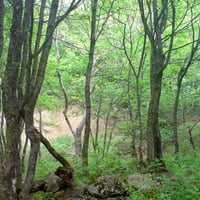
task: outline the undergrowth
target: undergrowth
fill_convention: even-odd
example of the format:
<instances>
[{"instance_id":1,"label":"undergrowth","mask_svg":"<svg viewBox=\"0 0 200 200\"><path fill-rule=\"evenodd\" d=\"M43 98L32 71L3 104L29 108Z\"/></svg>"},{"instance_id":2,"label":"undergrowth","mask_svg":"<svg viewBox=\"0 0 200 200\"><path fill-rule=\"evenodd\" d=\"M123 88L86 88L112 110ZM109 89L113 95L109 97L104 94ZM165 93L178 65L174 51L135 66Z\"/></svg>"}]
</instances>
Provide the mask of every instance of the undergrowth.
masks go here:
<instances>
[{"instance_id":1,"label":"undergrowth","mask_svg":"<svg viewBox=\"0 0 200 200\"><path fill-rule=\"evenodd\" d=\"M200 200L200 172L199 168L200 164L200 153L197 149L193 154L191 153L187 155L180 154L176 157L170 153L164 155L164 159L166 163L167 168L170 172L172 176L162 176L162 187L152 188L151 190L145 191L136 190L132 188L129 189L129 200L145 200L149 199L162 200ZM52 144L56 150L64 156L71 164L75 170L75 181L77 185L82 186L86 186L91 183L99 176L103 174L108 174L115 173L120 174L126 177L131 174L136 173L136 161L132 158L130 154L121 155L118 151L118 147L123 138L115 138L111 144L110 150L105 154L101 153L103 143L100 138L99 144L99 148L95 153L91 146L89 156L89 164L88 169L90 173L89 177L84 177L84 170L82 166L81 160L74 156L74 143L72 138L67 136L58 138L52 141ZM53 158L51 156L43 146L41 146L41 156L38 160L38 163L36 173L36 179L42 178L48 174L56 169L60 164ZM34 196L34 200L46 199L45 194L39 193ZM118 145L115 145L117 141Z\"/></svg>"}]
</instances>

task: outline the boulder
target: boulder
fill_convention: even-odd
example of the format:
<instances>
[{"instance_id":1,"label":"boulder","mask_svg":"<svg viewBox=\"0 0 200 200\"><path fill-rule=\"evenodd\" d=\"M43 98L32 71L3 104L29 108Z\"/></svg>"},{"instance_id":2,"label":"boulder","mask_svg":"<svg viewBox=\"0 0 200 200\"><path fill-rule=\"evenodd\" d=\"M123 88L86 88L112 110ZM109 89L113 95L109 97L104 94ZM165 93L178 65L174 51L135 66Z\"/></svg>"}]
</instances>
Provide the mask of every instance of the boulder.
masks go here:
<instances>
[{"instance_id":1,"label":"boulder","mask_svg":"<svg viewBox=\"0 0 200 200\"><path fill-rule=\"evenodd\" d=\"M59 191L61 183L61 178L53 173L49 174L45 179L45 183L44 190L48 192L55 192Z\"/></svg>"},{"instance_id":2,"label":"boulder","mask_svg":"<svg viewBox=\"0 0 200 200\"><path fill-rule=\"evenodd\" d=\"M107 175L103 175L97 178L96 182L88 186L88 191L90 194L91 195L98 198L109 198L114 197L127 195L128 188L128 184L127 180L123 177L119 175L111 174Z\"/></svg>"},{"instance_id":3,"label":"boulder","mask_svg":"<svg viewBox=\"0 0 200 200\"><path fill-rule=\"evenodd\" d=\"M149 173L145 174L139 173L135 173L133 174L128 177L128 181L129 185L137 190L139 190L144 191L149 190L155 187L161 187L161 184L158 179L157 181L154 176L153 178L153 175Z\"/></svg>"},{"instance_id":4,"label":"boulder","mask_svg":"<svg viewBox=\"0 0 200 200\"><path fill-rule=\"evenodd\" d=\"M34 181L31 191L32 193L34 192L41 191L48 192L52 192L54 193L58 191L72 186L73 178L73 174L71 170L67 168L63 167L58 167L55 172L51 173L48 175L42 180L38 180Z\"/></svg>"},{"instance_id":5,"label":"boulder","mask_svg":"<svg viewBox=\"0 0 200 200\"><path fill-rule=\"evenodd\" d=\"M152 188L153 184L153 180L151 174L146 174L136 173L134 174L133 174L128 177L128 181L129 185L133 187L138 190L147 190Z\"/></svg>"}]
</instances>

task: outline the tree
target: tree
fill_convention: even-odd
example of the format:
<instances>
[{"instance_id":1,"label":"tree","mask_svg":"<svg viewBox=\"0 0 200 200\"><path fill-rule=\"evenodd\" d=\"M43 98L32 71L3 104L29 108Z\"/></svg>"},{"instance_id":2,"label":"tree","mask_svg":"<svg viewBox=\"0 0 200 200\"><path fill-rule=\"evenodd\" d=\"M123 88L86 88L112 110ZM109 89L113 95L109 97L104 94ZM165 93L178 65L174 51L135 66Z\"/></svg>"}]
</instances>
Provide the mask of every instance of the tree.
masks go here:
<instances>
[{"instance_id":1,"label":"tree","mask_svg":"<svg viewBox=\"0 0 200 200\"><path fill-rule=\"evenodd\" d=\"M125 56L129 65L130 69L128 75L128 86L129 104L128 109L129 107L129 112L130 118L132 125L134 124L135 119L137 121L137 125L136 126L139 133L138 162L138 163L140 167L143 163L143 154L142 152L143 134L142 116L141 112L142 104L141 106L142 92L141 81L143 78L144 70L144 66L147 52L146 54L145 50L147 45L146 44L146 36L145 32L142 38L142 47L140 50L140 39L137 38L137 43L135 38L135 41L133 32L138 30L134 30L133 27L135 25L134 21L136 20L130 18L128 18L127 23L124 23L123 40L122 44ZM133 116L133 112L131 100L131 88L130 86L131 76L133 76L135 81L136 109L136 113L134 118ZM135 155L137 159L136 142L136 134L135 127L133 126L132 130L133 132L132 143L133 149L133 153L135 150ZM136 54L142 54L135 60L139 60L139 61L136 65L136 61L132 59L138 55Z\"/></svg>"},{"instance_id":2,"label":"tree","mask_svg":"<svg viewBox=\"0 0 200 200\"><path fill-rule=\"evenodd\" d=\"M91 0L91 5L92 17L91 26L90 45L89 54L87 70L86 74L85 91L85 104L86 110L85 127L85 131L83 144L82 155L83 166L88 166L88 152L89 138L90 132L91 126L90 128L91 118L91 96L90 98L91 91L91 87L92 71L95 64L95 50L96 40L96 36L97 10L98 0Z\"/></svg>"},{"instance_id":3,"label":"tree","mask_svg":"<svg viewBox=\"0 0 200 200\"><path fill-rule=\"evenodd\" d=\"M90 43L88 59L88 62L86 74L85 89L85 103L86 111L85 125L84 142L83 140L82 158L83 166L88 166L88 158L89 138L91 130L90 123L91 125L91 101L92 83L92 79L94 75L94 72L93 72L96 60L95 55L95 49L97 41L101 35L110 16L113 5L115 1L116 0L109 1L108 4L109 2L108 10L106 10L106 15L104 20L103 18L103 22L100 21L102 21L97 11L98 7L98 0L91 0L91 22ZM103 12L105 8L107 2L103 1L101 7L100 5L99 13Z\"/></svg>"},{"instance_id":4,"label":"tree","mask_svg":"<svg viewBox=\"0 0 200 200\"><path fill-rule=\"evenodd\" d=\"M83 1L79 0L69 3L68 8L62 15L58 16L58 0L52 0L49 8L47 0L43 0L34 4L34 0L26 0L25 2L21 0L14 0L11 5L13 11L9 45L6 67L4 74L2 87L3 103L3 111L5 115L6 123L6 143L1 162L1 167L2 173L0 179L1 188L0 191L0 199L15 199L15 192L13 189L12 180L16 178L16 198L19 198L26 200L29 199L29 193L33 183L40 141L47 145L48 148L52 150L45 139L34 126L33 114L35 107L42 85L45 73L48 58L51 47L52 39L52 35L55 29L61 21L67 17L71 11L75 9ZM20 152L21 143L20 139L23 128L25 125L25 132L29 139L31 144L29 156L28 168L24 183L22 180L21 159ZM35 16L36 11L39 7L39 22ZM69 167L67 162L64 161L63 164ZM46 19L46 13L49 12L48 19ZM56 157L56 153L52 155Z\"/></svg>"},{"instance_id":5,"label":"tree","mask_svg":"<svg viewBox=\"0 0 200 200\"><path fill-rule=\"evenodd\" d=\"M199 19L199 14L195 15L194 14L193 12L195 5L194 1L192 5L188 6L188 1L186 5L187 7L187 8L185 13L187 13L189 9L191 18L187 26L189 26L191 29L192 36L191 38L191 42L187 45L185 44L186 46L191 45L191 49L188 57L186 54L186 57L183 62L182 66L179 71L178 73L176 85L177 88L175 94L175 98L173 112L173 128L174 140L175 152L176 154L179 153L179 149L178 130L178 122L177 118L179 103L179 99L181 92L181 88L183 79L187 73L190 67L192 66L195 55L197 53L200 43L200 31L198 26L198 28L197 37L196 35L196 31L195 24L197 19ZM183 48L184 45L182 44L180 48ZM184 15L184 16L185 17L187 15Z\"/></svg>"},{"instance_id":6,"label":"tree","mask_svg":"<svg viewBox=\"0 0 200 200\"><path fill-rule=\"evenodd\" d=\"M54 40L56 50L57 66L57 72L60 86L62 90L64 98L64 108L63 112L65 119L66 122L74 138L75 144L75 152L76 156L81 157L82 151L82 134L81 134L85 124L85 118L86 116L84 111L82 118L76 127L74 128L71 123L67 113L68 112L69 102L68 92L64 85L61 71L60 70L60 61L61 57L59 51L59 42L58 44L59 37L58 30L57 30L55 35Z\"/></svg>"},{"instance_id":7,"label":"tree","mask_svg":"<svg viewBox=\"0 0 200 200\"><path fill-rule=\"evenodd\" d=\"M169 62L173 45L174 38L175 34L175 8L173 0L166 0L158 1L154 0L146 1L142 0L138 0L139 7L144 30L147 35L151 45L150 60L150 87L151 95L149 104L147 124L147 131L146 135L147 147L147 159L150 163L156 159L162 161L163 157L162 153L161 136L159 128L159 110L160 98L162 87L162 83L163 73L167 66ZM167 29L169 34L164 38L164 34ZM167 51L164 52L165 47L163 46L167 46ZM171 31L169 31L168 26L170 26ZM171 17L169 21L169 16ZM170 24L168 24L170 20Z\"/></svg>"}]
</instances>

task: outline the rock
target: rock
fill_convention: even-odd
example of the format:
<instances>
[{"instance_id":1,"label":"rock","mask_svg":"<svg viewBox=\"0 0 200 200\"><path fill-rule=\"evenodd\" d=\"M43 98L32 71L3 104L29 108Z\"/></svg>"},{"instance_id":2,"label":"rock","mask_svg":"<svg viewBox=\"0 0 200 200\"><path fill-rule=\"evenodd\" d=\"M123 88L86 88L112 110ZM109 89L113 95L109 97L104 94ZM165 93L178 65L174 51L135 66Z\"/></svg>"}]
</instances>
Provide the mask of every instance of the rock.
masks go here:
<instances>
[{"instance_id":1,"label":"rock","mask_svg":"<svg viewBox=\"0 0 200 200\"><path fill-rule=\"evenodd\" d=\"M35 180L32 186L31 191L33 193L40 191L44 191L45 181L43 180Z\"/></svg>"},{"instance_id":2,"label":"rock","mask_svg":"<svg viewBox=\"0 0 200 200\"><path fill-rule=\"evenodd\" d=\"M45 179L45 183L44 190L48 192L55 192L59 191L61 183L61 178L53 173L51 174L49 174Z\"/></svg>"},{"instance_id":3,"label":"rock","mask_svg":"<svg viewBox=\"0 0 200 200\"><path fill-rule=\"evenodd\" d=\"M107 198L112 197L123 196L127 194L128 188L128 184L127 180L123 177L122 177L118 175L112 174L110 175L103 175L98 178L97 178L96 182L89 186L88 187L88 191L90 194L91 195L98 198Z\"/></svg>"},{"instance_id":4,"label":"rock","mask_svg":"<svg viewBox=\"0 0 200 200\"><path fill-rule=\"evenodd\" d=\"M128 177L128 181L129 185L133 187L138 190L147 190L151 189L154 185L153 178L152 180L152 175L150 174L146 174L136 173L134 174L133 174Z\"/></svg>"},{"instance_id":5,"label":"rock","mask_svg":"<svg viewBox=\"0 0 200 200\"><path fill-rule=\"evenodd\" d=\"M73 176L73 172L71 169L64 167L59 167L55 172L51 173L48 175L42 180L38 180L34 181L31 191L32 193L35 192L39 191L50 192L54 192L52 193L58 192L58 191L72 186Z\"/></svg>"}]
</instances>

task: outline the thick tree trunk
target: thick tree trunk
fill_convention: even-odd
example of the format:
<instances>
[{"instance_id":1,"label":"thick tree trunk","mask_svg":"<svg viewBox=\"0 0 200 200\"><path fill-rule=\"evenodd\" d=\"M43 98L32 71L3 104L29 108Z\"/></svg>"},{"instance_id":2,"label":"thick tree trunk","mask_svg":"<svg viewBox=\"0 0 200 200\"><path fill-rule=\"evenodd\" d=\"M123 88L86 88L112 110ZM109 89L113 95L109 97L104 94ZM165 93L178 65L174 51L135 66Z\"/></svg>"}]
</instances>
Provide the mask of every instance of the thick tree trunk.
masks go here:
<instances>
[{"instance_id":1,"label":"thick tree trunk","mask_svg":"<svg viewBox=\"0 0 200 200\"><path fill-rule=\"evenodd\" d=\"M175 29L175 8L173 0L168 1L164 0L162 2L152 1L147 3L143 0L138 0L142 22L143 23L145 32L147 35L151 44L150 70L150 84L151 94L148 112L147 127L147 158L149 162L153 161L157 159L162 162L164 168L164 163L162 160L162 152L161 137L159 127L159 110L160 98L162 86L162 80L163 72L167 66L170 59L172 49L173 45ZM168 17L171 10L171 31L170 35L169 40L163 40L163 34L166 29L168 21ZM164 50L163 45L168 43L168 47L164 55ZM157 8L162 4L162 9Z\"/></svg>"},{"instance_id":2,"label":"thick tree trunk","mask_svg":"<svg viewBox=\"0 0 200 200\"><path fill-rule=\"evenodd\" d=\"M26 176L21 193L21 199L23 200L27 200L30 198L29 195L33 184L36 166L39 150L40 144L39 135L38 137L37 131L34 126L33 113L33 111L34 109L27 106L27 108L25 111L25 131L30 141L31 146L30 147L29 157L27 173Z\"/></svg>"},{"instance_id":3,"label":"thick tree trunk","mask_svg":"<svg viewBox=\"0 0 200 200\"><path fill-rule=\"evenodd\" d=\"M9 199L14 199L15 192L15 188L13 188L13 180L16 179L17 185L18 186L17 190L21 190L22 178L22 174L21 167L17 165L19 164L18 159L20 156L20 140L19 140L21 133L19 127L20 127L19 123L15 122L19 120L10 120L11 123L7 124L6 137L6 148L4 153L3 154L3 160L1 164L2 175L0 177L1 178L0 182L2 186L1 187L2 192L0 194L0 199L6 199L11 200Z\"/></svg>"},{"instance_id":4,"label":"thick tree trunk","mask_svg":"<svg viewBox=\"0 0 200 200\"><path fill-rule=\"evenodd\" d=\"M160 53L155 51L155 49L152 49L151 60L150 69L151 67L150 77L150 81L151 97L149 105L148 113L147 126L147 160L150 162L156 160L154 159L162 160L162 147L160 131L159 126L159 110L160 98L162 86L162 82L163 70L162 72L164 62L163 57Z\"/></svg>"},{"instance_id":5,"label":"thick tree trunk","mask_svg":"<svg viewBox=\"0 0 200 200\"><path fill-rule=\"evenodd\" d=\"M162 158L161 138L159 127L159 121L158 117L159 107L160 94L161 90L161 84L162 82L160 78L157 78L159 79L153 81L153 85L152 90L153 88L151 99L149 105L148 113L147 128L147 155L148 161L152 161L156 159L157 159L161 160ZM160 75L161 77L163 76L161 75Z\"/></svg>"}]
</instances>

